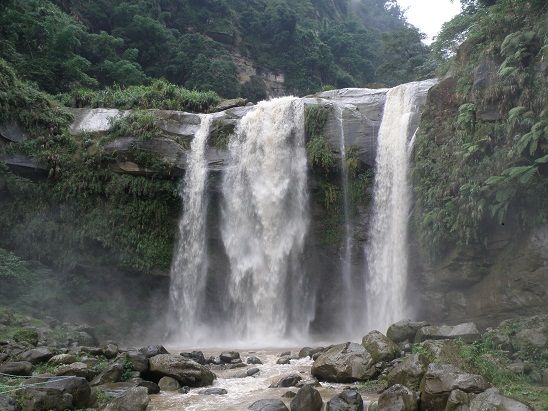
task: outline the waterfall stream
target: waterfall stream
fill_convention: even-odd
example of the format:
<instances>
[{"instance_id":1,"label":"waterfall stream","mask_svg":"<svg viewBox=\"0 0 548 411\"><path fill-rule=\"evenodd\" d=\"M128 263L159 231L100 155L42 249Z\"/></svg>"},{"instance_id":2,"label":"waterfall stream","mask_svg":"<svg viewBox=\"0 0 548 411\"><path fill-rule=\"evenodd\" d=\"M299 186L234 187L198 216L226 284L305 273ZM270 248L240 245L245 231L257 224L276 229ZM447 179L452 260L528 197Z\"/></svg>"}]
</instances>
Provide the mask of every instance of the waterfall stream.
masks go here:
<instances>
[{"instance_id":1,"label":"waterfall stream","mask_svg":"<svg viewBox=\"0 0 548 411\"><path fill-rule=\"evenodd\" d=\"M203 302L207 268L206 225L207 206L206 185L208 173L205 151L213 117L212 115L201 115L201 124L191 144L190 154L187 159L187 170L180 189L183 202L183 210L178 226L179 238L171 268L170 297L172 316L171 327L172 337L179 338L189 338L198 322L198 318Z\"/></svg>"},{"instance_id":2,"label":"waterfall stream","mask_svg":"<svg viewBox=\"0 0 548 411\"><path fill-rule=\"evenodd\" d=\"M410 140L416 130L416 121L419 115L420 109L427 92L434 82L431 80L400 85L388 91L382 122L378 137L372 221L366 252L369 270L366 283L366 329L377 329L384 332L391 323L412 316L406 299L408 267L408 216L410 208L410 190L408 182L409 158L412 147Z\"/></svg>"},{"instance_id":3,"label":"waterfall stream","mask_svg":"<svg viewBox=\"0 0 548 411\"><path fill-rule=\"evenodd\" d=\"M292 97L285 97L259 103L254 109L243 117L229 146L231 160L225 173L222 188L224 201L221 228L223 241L230 263L228 291L232 305L232 316L231 333L249 341L277 341L293 332L307 333L309 312L304 273L300 260L309 223L307 184L307 162L304 138L304 106L302 100Z\"/></svg>"}]
</instances>

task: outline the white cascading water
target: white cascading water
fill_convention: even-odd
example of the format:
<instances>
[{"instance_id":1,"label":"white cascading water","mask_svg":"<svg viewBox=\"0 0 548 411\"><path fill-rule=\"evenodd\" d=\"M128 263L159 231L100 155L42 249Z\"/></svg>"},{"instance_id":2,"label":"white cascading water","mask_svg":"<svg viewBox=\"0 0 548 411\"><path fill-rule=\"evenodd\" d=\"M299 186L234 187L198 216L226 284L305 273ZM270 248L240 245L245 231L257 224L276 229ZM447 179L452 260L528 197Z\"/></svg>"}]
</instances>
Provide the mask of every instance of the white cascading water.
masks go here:
<instances>
[{"instance_id":1,"label":"white cascading water","mask_svg":"<svg viewBox=\"0 0 548 411\"><path fill-rule=\"evenodd\" d=\"M192 141L191 148L187 161L187 169L180 190L183 203L183 208L178 229L179 239L171 267L170 298L172 315L171 332L173 338L188 340L196 330L203 302L207 270L206 226L207 205L206 186L208 174L207 162L205 156L206 144L210 131L213 115L201 115L201 124Z\"/></svg>"},{"instance_id":2,"label":"white cascading water","mask_svg":"<svg viewBox=\"0 0 548 411\"><path fill-rule=\"evenodd\" d=\"M223 188L222 238L230 263L230 276L227 290L233 307L230 333L243 340L253 343L279 341L294 329L306 334L308 328L309 312L303 280L305 276L299 264L309 223L307 184L307 163L304 136L304 106L302 100L292 97L284 97L261 102L251 111L243 117L229 145L231 161L224 175Z\"/></svg>"},{"instance_id":3,"label":"white cascading water","mask_svg":"<svg viewBox=\"0 0 548 411\"><path fill-rule=\"evenodd\" d=\"M343 195L344 236L342 257L341 262L343 297L341 302L342 306L341 314L346 333L351 332L353 319L352 310L354 293L352 283L352 238L349 203L349 189L348 168L346 154L346 146L343 116L343 107L336 105L335 107L337 120L339 124L339 136L340 140L339 149L341 157L341 172Z\"/></svg>"},{"instance_id":4,"label":"white cascading water","mask_svg":"<svg viewBox=\"0 0 548 411\"><path fill-rule=\"evenodd\" d=\"M415 132L413 128L420 111L420 107L429 88L433 85L433 80L403 84L388 91L378 138L374 192L373 214L368 245L366 251L369 270L366 283L366 329L376 329L384 332L391 323L411 316L406 299L408 260L408 217L410 209L410 190L408 182L409 161L412 144L408 142Z\"/></svg>"}]
</instances>

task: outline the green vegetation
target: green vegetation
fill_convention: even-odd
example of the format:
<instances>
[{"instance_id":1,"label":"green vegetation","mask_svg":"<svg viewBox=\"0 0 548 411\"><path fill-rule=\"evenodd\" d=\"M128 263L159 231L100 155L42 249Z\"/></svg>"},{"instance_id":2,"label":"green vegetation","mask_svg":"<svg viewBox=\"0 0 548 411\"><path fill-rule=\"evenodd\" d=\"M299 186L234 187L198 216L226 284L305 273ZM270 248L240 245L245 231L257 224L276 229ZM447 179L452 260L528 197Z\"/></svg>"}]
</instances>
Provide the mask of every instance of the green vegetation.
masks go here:
<instances>
[{"instance_id":1,"label":"green vegetation","mask_svg":"<svg viewBox=\"0 0 548 411\"><path fill-rule=\"evenodd\" d=\"M490 4L470 2L464 12L448 24L433 47L440 57L453 53L455 45L465 38L465 42L460 46L458 57L451 65L451 78L443 81L433 92L435 96L425 110L416 143L414 181L418 205L414 223L420 236L423 249L429 249L432 255L441 255L454 245L479 244L488 230L501 223L524 230L548 220L548 113L545 107L547 86L545 73L540 67L547 50L547 17L545 1L520 2L515 0L501 0ZM449 65L441 65L439 71L447 70ZM443 106L438 105L435 99L443 99Z\"/></svg>"},{"instance_id":2,"label":"green vegetation","mask_svg":"<svg viewBox=\"0 0 548 411\"><path fill-rule=\"evenodd\" d=\"M112 127L108 133L109 138L135 136L143 140L150 140L154 138L162 137L164 134L158 125L156 118L152 113L139 110L135 110L128 115L117 119L112 123Z\"/></svg>"},{"instance_id":3,"label":"green vegetation","mask_svg":"<svg viewBox=\"0 0 548 411\"><path fill-rule=\"evenodd\" d=\"M230 140L230 136L234 133L235 129L234 125L218 121L214 121L212 125L209 140L209 145L215 148L220 149L227 149Z\"/></svg>"},{"instance_id":4,"label":"green vegetation","mask_svg":"<svg viewBox=\"0 0 548 411\"><path fill-rule=\"evenodd\" d=\"M119 86L110 87L96 91L88 89L77 88L59 96L60 100L70 107L106 107L122 109L159 109L198 112L206 112L212 108L220 102L220 98L215 92L209 91L205 92L191 91L163 80L156 80L147 86L131 86L123 88Z\"/></svg>"}]
</instances>

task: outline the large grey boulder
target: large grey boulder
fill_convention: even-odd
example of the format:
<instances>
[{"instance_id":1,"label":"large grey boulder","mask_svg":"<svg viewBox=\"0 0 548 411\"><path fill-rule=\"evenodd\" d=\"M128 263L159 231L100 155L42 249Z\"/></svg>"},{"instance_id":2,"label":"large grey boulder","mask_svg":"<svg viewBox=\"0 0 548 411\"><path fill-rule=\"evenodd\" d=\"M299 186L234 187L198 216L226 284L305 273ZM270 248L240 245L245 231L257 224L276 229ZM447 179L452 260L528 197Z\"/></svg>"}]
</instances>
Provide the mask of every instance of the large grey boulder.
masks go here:
<instances>
[{"instance_id":1,"label":"large grey boulder","mask_svg":"<svg viewBox=\"0 0 548 411\"><path fill-rule=\"evenodd\" d=\"M421 381L426 371L427 364L424 358L418 354L410 354L403 358L403 360L394 365L394 366L387 374L386 379L389 385L400 384L414 390L418 390Z\"/></svg>"},{"instance_id":2,"label":"large grey boulder","mask_svg":"<svg viewBox=\"0 0 548 411\"><path fill-rule=\"evenodd\" d=\"M470 411L533 411L532 407L516 400L501 395L497 389L491 388L476 396L470 403Z\"/></svg>"},{"instance_id":3,"label":"large grey boulder","mask_svg":"<svg viewBox=\"0 0 548 411\"><path fill-rule=\"evenodd\" d=\"M326 411L363 411L364 409L363 399L357 390L350 389L346 389L341 393L336 395L329 400L326 405Z\"/></svg>"},{"instance_id":4,"label":"large grey boulder","mask_svg":"<svg viewBox=\"0 0 548 411\"><path fill-rule=\"evenodd\" d=\"M142 353L148 358L162 354L169 354L167 350L161 345L151 345L149 346L143 347L138 350Z\"/></svg>"},{"instance_id":5,"label":"large grey boulder","mask_svg":"<svg viewBox=\"0 0 548 411\"><path fill-rule=\"evenodd\" d=\"M12 375L21 376L27 376L31 375L33 366L30 362L26 361L18 361L14 362L5 362L0 365L0 373L8 374Z\"/></svg>"},{"instance_id":6,"label":"large grey boulder","mask_svg":"<svg viewBox=\"0 0 548 411\"><path fill-rule=\"evenodd\" d=\"M431 325L426 322L417 322L409 320L403 320L393 324L388 328L387 333L388 338L396 343L409 342L414 342L418 329Z\"/></svg>"},{"instance_id":7,"label":"large grey boulder","mask_svg":"<svg viewBox=\"0 0 548 411\"><path fill-rule=\"evenodd\" d=\"M27 133L21 129L21 128L17 123L13 122L6 123L0 124L0 136L6 140L12 142L19 143L23 142L28 139Z\"/></svg>"},{"instance_id":8,"label":"large grey boulder","mask_svg":"<svg viewBox=\"0 0 548 411\"><path fill-rule=\"evenodd\" d=\"M421 342L427 340L459 339L466 343L471 343L478 340L480 338L480 334L475 324L473 323L465 323L454 326L449 326L445 325L439 326L428 326L420 328L416 335L415 342Z\"/></svg>"},{"instance_id":9,"label":"large grey boulder","mask_svg":"<svg viewBox=\"0 0 548 411\"><path fill-rule=\"evenodd\" d=\"M259 400L255 402L250 406L249 405L248 410L255 411L289 411L286 405L281 400L277 399L262 399L264 400Z\"/></svg>"},{"instance_id":10,"label":"large grey boulder","mask_svg":"<svg viewBox=\"0 0 548 411\"><path fill-rule=\"evenodd\" d=\"M286 375L281 377L274 383L270 385L270 388L284 388L297 386L297 385L302 379L301 375L295 374L289 374L291 375Z\"/></svg>"},{"instance_id":11,"label":"large grey boulder","mask_svg":"<svg viewBox=\"0 0 548 411\"><path fill-rule=\"evenodd\" d=\"M91 381L91 385L94 386L106 384L119 382L121 380L123 372L123 365L118 363L113 363L106 368Z\"/></svg>"},{"instance_id":12,"label":"large grey boulder","mask_svg":"<svg viewBox=\"0 0 548 411\"><path fill-rule=\"evenodd\" d=\"M66 377L64 378L53 378L38 385L23 389L19 394L23 404L23 410L63 410L71 408L86 408L90 402L91 389L89 384L84 378L74 377Z\"/></svg>"},{"instance_id":13,"label":"large grey boulder","mask_svg":"<svg viewBox=\"0 0 548 411\"><path fill-rule=\"evenodd\" d=\"M37 364L39 363L48 361L54 354L46 347L39 347L23 352L20 356L20 360L27 361L33 364Z\"/></svg>"},{"instance_id":14,"label":"large grey boulder","mask_svg":"<svg viewBox=\"0 0 548 411\"><path fill-rule=\"evenodd\" d=\"M467 373L451 365L446 364L433 363L429 365L421 383L421 410L433 410L444 409L447 403L451 391L456 390L460 390L467 393L479 393L484 391L491 386L482 376Z\"/></svg>"},{"instance_id":15,"label":"large grey boulder","mask_svg":"<svg viewBox=\"0 0 548 411\"><path fill-rule=\"evenodd\" d=\"M165 354L161 354L153 357L149 358L149 369L151 373L159 377L168 376L177 380L181 385L192 386L203 386L210 385L216 377L210 370L199 364L193 361L177 355Z\"/></svg>"},{"instance_id":16,"label":"large grey boulder","mask_svg":"<svg viewBox=\"0 0 548 411\"><path fill-rule=\"evenodd\" d=\"M180 390L181 386L177 380L173 378L165 376L161 378L158 384L159 387L161 391L175 391Z\"/></svg>"},{"instance_id":17,"label":"large grey boulder","mask_svg":"<svg viewBox=\"0 0 548 411\"><path fill-rule=\"evenodd\" d=\"M101 411L146 411L146 409L150 400L148 396L148 392L147 388L143 387L134 387L127 390L120 396L110 401Z\"/></svg>"},{"instance_id":18,"label":"large grey boulder","mask_svg":"<svg viewBox=\"0 0 548 411\"><path fill-rule=\"evenodd\" d=\"M396 358L399 352L399 348L394 342L378 331L373 331L363 337L362 344L372 357L374 363L384 361L388 362Z\"/></svg>"},{"instance_id":19,"label":"large grey boulder","mask_svg":"<svg viewBox=\"0 0 548 411\"><path fill-rule=\"evenodd\" d=\"M372 378L375 374L374 362L370 354L361 344L351 343L346 343L332 347L318 356L312 367L311 371L312 375L321 380L332 382L341 382L341 383L358 381L360 380L364 381Z\"/></svg>"},{"instance_id":20,"label":"large grey boulder","mask_svg":"<svg viewBox=\"0 0 548 411\"><path fill-rule=\"evenodd\" d=\"M381 393L378 400L378 411L418 411L418 398L415 392L404 386L397 384L388 388L388 389ZM442 408L438 410L444 409ZM434 409L430 410L434 411Z\"/></svg>"},{"instance_id":21,"label":"large grey boulder","mask_svg":"<svg viewBox=\"0 0 548 411\"><path fill-rule=\"evenodd\" d=\"M321 411L323 403L320 393L316 389L309 385L306 385L299 389L295 397L291 400L290 407L291 411Z\"/></svg>"},{"instance_id":22,"label":"large grey boulder","mask_svg":"<svg viewBox=\"0 0 548 411\"><path fill-rule=\"evenodd\" d=\"M20 411L21 409L19 405L15 399L7 396L1 395L0 396L0 411Z\"/></svg>"},{"instance_id":23,"label":"large grey boulder","mask_svg":"<svg viewBox=\"0 0 548 411\"><path fill-rule=\"evenodd\" d=\"M469 411L470 398L470 394L468 394L463 391L456 389L458 390L453 390L450 394L444 411Z\"/></svg>"}]
</instances>

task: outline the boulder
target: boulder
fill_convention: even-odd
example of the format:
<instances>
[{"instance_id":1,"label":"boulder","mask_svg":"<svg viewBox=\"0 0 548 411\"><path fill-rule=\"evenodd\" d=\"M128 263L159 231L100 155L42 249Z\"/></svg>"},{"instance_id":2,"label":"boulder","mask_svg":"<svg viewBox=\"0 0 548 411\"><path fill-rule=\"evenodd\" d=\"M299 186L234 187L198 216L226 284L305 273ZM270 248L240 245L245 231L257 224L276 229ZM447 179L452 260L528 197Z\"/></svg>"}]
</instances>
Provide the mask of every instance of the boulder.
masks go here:
<instances>
[{"instance_id":1,"label":"boulder","mask_svg":"<svg viewBox=\"0 0 548 411\"><path fill-rule=\"evenodd\" d=\"M93 369L89 368L87 364L81 362L77 362L71 364L63 365L57 368L54 375L61 376L74 376L84 378L90 381L97 373Z\"/></svg>"},{"instance_id":2,"label":"boulder","mask_svg":"<svg viewBox=\"0 0 548 411\"><path fill-rule=\"evenodd\" d=\"M418 390L422 379L426 371L427 365L425 360L420 354L410 354L403 358L403 360L397 363L387 374L386 379L389 385L399 384L407 387L413 390Z\"/></svg>"},{"instance_id":3,"label":"boulder","mask_svg":"<svg viewBox=\"0 0 548 411\"><path fill-rule=\"evenodd\" d=\"M246 371L246 376L252 376L259 373L260 372L259 368L253 367L255 368L251 368Z\"/></svg>"},{"instance_id":4,"label":"boulder","mask_svg":"<svg viewBox=\"0 0 548 411\"><path fill-rule=\"evenodd\" d=\"M202 351L193 351L191 352L183 352L179 354L184 357L192 360L198 363L198 364L205 365L207 362Z\"/></svg>"},{"instance_id":5,"label":"boulder","mask_svg":"<svg viewBox=\"0 0 548 411\"><path fill-rule=\"evenodd\" d=\"M5 362L0 365L0 373L8 374L12 375L21 376L28 376L32 374L32 369L33 367L31 363L27 361L18 361L16 362Z\"/></svg>"},{"instance_id":6,"label":"boulder","mask_svg":"<svg viewBox=\"0 0 548 411\"><path fill-rule=\"evenodd\" d=\"M368 352L361 344L351 343L346 343L335 346L320 354L314 363L311 370L312 375L321 380L332 382L338 382L342 383L358 381L360 380L364 381L370 379L375 375L377 371L374 366L374 362L371 356Z\"/></svg>"},{"instance_id":7,"label":"boulder","mask_svg":"<svg viewBox=\"0 0 548 411\"><path fill-rule=\"evenodd\" d=\"M199 394L206 395L224 395L228 393L226 389L220 388L210 388L208 389L207 389L199 391Z\"/></svg>"},{"instance_id":8,"label":"boulder","mask_svg":"<svg viewBox=\"0 0 548 411\"><path fill-rule=\"evenodd\" d=\"M224 352L220 354L220 358L223 363L231 363L235 361L241 360L239 352L231 351L229 352Z\"/></svg>"},{"instance_id":9,"label":"boulder","mask_svg":"<svg viewBox=\"0 0 548 411\"><path fill-rule=\"evenodd\" d=\"M151 394L156 394L160 393L160 387L155 383L151 381L143 380L139 378L136 382L138 387L143 387L147 388L149 396Z\"/></svg>"},{"instance_id":10,"label":"boulder","mask_svg":"<svg viewBox=\"0 0 548 411\"><path fill-rule=\"evenodd\" d=\"M148 358L162 354L169 354L168 352L163 346L159 345L151 345L149 346L138 349L140 350L138 351L142 353Z\"/></svg>"},{"instance_id":11,"label":"boulder","mask_svg":"<svg viewBox=\"0 0 548 411\"><path fill-rule=\"evenodd\" d=\"M115 363L111 364L99 374L92 379L91 384L93 386L119 382L121 380L124 369L122 364Z\"/></svg>"},{"instance_id":12,"label":"boulder","mask_svg":"<svg viewBox=\"0 0 548 411\"><path fill-rule=\"evenodd\" d=\"M382 361L388 362L394 359L399 354L399 349L397 345L392 341L381 333L377 331L373 331L363 337L362 344L369 353L375 363Z\"/></svg>"},{"instance_id":13,"label":"boulder","mask_svg":"<svg viewBox=\"0 0 548 411\"><path fill-rule=\"evenodd\" d=\"M449 326L445 325L439 326L430 326L422 327L417 333L415 340L415 342L422 342L426 340L430 340L459 339L466 343L471 343L478 340L480 338L480 334L475 324L473 323L465 323L454 326Z\"/></svg>"},{"instance_id":14,"label":"boulder","mask_svg":"<svg viewBox=\"0 0 548 411\"><path fill-rule=\"evenodd\" d=\"M146 372L149 368L149 361L146 355L139 351L128 351L126 354L127 361L130 363L133 370L141 372Z\"/></svg>"},{"instance_id":15,"label":"boulder","mask_svg":"<svg viewBox=\"0 0 548 411\"><path fill-rule=\"evenodd\" d=\"M54 354L46 347L39 347L23 352L20 356L21 361L27 361L33 364L37 364L39 363L48 361Z\"/></svg>"},{"instance_id":16,"label":"boulder","mask_svg":"<svg viewBox=\"0 0 548 411\"><path fill-rule=\"evenodd\" d=\"M304 358L310 356L311 356L311 351L312 353L313 348L309 347L303 347L299 352L298 354L299 358Z\"/></svg>"},{"instance_id":17,"label":"boulder","mask_svg":"<svg viewBox=\"0 0 548 411\"><path fill-rule=\"evenodd\" d=\"M75 355L71 354L60 354L52 357L48 360L48 364L50 364L54 366L71 364L77 362L77 359Z\"/></svg>"},{"instance_id":18,"label":"boulder","mask_svg":"<svg viewBox=\"0 0 548 411\"><path fill-rule=\"evenodd\" d=\"M147 388L143 387L134 387L127 390L120 396L112 400L104 407L102 411L146 411L146 409L150 400L149 400Z\"/></svg>"},{"instance_id":19,"label":"boulder","mask_svg":"<svg viewBox=\"0 0 548 411\"><path fill-rule=\"evenodd\" d=\"M480 393L490 387L487 381L481 376L467 373L451 365L447 364L433 363L429 365L421 383L421 410L431 410L444 409L448 400L449 396L452 391L457 389L467 393Z\"/></svg>"},{"instance_id":20,"label":"boulder","mask_svg":"<svg viewBox=\"0 0 548 411\"><path fill-rule=\"evenodd\" d=\"M159 382L158 385L161 391L175 391L180 390L181 386L177 380L173 378L169 377L165 376L167 377L162 377Z\"/></svg>"},{"instance_id":21,"label":"boulder","mask_svg":"<svg viewBox=\"0 0 548 411\"><path fill-rule=\"evenodd\" d=\"M543 349L548 348L548 335L541 329L522 329L511 337L511 342L512 346L515 351L527 351L533 349Z\"/></svg>"},{"instance_id":22,"label":"boulder","mask_svg":"<svg viewBox=\"0 0 548 411\"><path fill-rule=\"evenodd\" d=\"M18 124L14 122L9 122L11 123L6 123L0 124L0 137L8 141L17 143L21 143L27 140L28 136L26 132L24 132Z\"/></svg>"},{"instance_id":23,"label":"boulder","mask_svg":"<svg viewBox=\"0 0 548 411\"><path fill-rule=\"evenodd\" d=\"M264 400L259 400L255 402L250 406L249 405L248 410L255 411L289 411L285 404L281 400L275 399L262 399Z\"/></svg>"},{"instance_id":24,"label":"boulder","mask_svg":"<svg viewBox=\"0 0 548 411\"><path fill-rule=\"evenodd\" d=\"M151 373L159 377L168 376L174 378L183 385L194 386L203 386L210 385L216 377L212 372L203 366L193 361L177 355L161 354L153 357L149 358L149 368Z\"/></svg>"},{"instance_id":25,"label":"boulder","mask_svg":"<svg viewBox=\"0 0 548 411\"><path fill-rule=\"evenodd\" d=\"M106 358L111 359L115 358L118 354L119 350L117 345L115 344L109 343L104 347L103 351Z\"/></svg>"},{"instance_id":26,"label":"boulder","mask_svg":"<svg viewBox=\"0 0 548 411\"><path fill-rule=\"evenodd\" d=\"M21 409L19 405L16 400L10 397L2 395L0 395L0 411L20 411Z\"/></svg>"},{"instance_id":27,"label":"boulder","mask_svg":"<svg viewBox=\"0 0 548 411\"><path fill-rule=\"evenodd\" d=\"M247 102L247 100L243 98L234 98L236 99L231 99L223 100L212 110L216 112L220 111L224 111L235 107L245 106Z\"/></svg>"},{"instance_id":28,"label":"boulder","mask_svg":"<svg viewBox=\"0 0 548 411\"><path fill-rule=\"evenodd\" d=\"M290 407L291 411L321 411L323 403L320 393L310 385L306 385L299 389L295 397L291 400Z\"/></svg>"},{"instance_id":29,"label":"boulder","mask_svg":"<svg viewBox=\"0 0 548 411\"><path fill-rule=\"evenodd\" d=\"M73 400L71 395L67 393L64 393L59 390L48 388L33 388L29 388L19 391L20 399L19 401L22 406L22 411L64 411L73 408Z\"/></svg>"},{"instance_id":30,"label":"boulder","mask_svg":"<svg viewBox=\"0 0 548 411\"><path fill-rule=\"evenodd\" d=\"M401 343L406 341L413 342L417 333L419 329L429 325L431 325L426 322L417 322L409 320L403 320L393 324L388 328L387 333L387 337L391 340L396 343Z\"/></svg>"},{"instance_id":31,"label":"boulder","mask_svg":"<svg viewBox=\"0 0 548 411\"><path fill-rule=\"evenodd\" d=\"M49 389L57 389L64 393L69 393L72 397L72 403L75 408L84 408L89 405L91 390L89 383L85 378L77 377L65 377L63 378L53 378L43 385L44 388Z\"/></svg>"},{"instance_id":32,"label":"boulder","mask_svg":"<svg viewBox=\"0 0 548 411\"><path fill-rule=\"evenodd\" d=\"M397 384L388 388L388 389L381 393L378 400L378 411L418 411L418 399L416 393L405 386ZM439 410L443 410L443 408L436 408L429 411Z\"/></svg>"},{"instance_id":33,"label":"boulder","mask_svg":"<svg viewBox=\"0 0 548 411\"><path fill-rule=\"evenodd\" d=\"M302 387L305 385L310 385L314 387L321 387L321 386L320 382L315 378L313 377L308 379L299 381L296 386L298 387Z\"/></svg>"},{"instance_id":34,"label":"boulder","mask_svg":"<svg viewBox=\"0 0 548 411\"><path fill-rule=\"evenodd\" d=\"M456 389L458 390L453 390L450 394L444 411L469 411L470 395L463 391Z\"/></svg>"},{"instance_id":35,"label":"boulder","mask_svg":"<svg viewBox=\"0 0 548 411\"><path fill-rule=\"evenodd\" d=\"M247 358L247 364L251 364L256 365L263 364L263 363L258 357L254 356L251 356Z\"/></svg>"},{"instance_id":36,"label":"boulder","mask_svg":"<svg viewBox=\"0 0 548 411\"><path fill-rule=\"evenodd\" d=\"M292 375L287 375L280 378L274 383L270 385L270 388L282 388L293 387L297 385L302 379L301 375L295 374L290 374Z\"/></svg>"},{"instance_id":37,"label":"boulder","mask_svg":"<svg viewBox=\"0 0 548 411\"><path fill-rule=\"evenodd\" d=\"M285 365L290 364L291 359L292 358L288 355L284 356L281 356L276 362L276 364L281 365Z\"/></svg>"},{"instance_id":38,"label":"boulder","mask_svg":"<svg viewBox=\"0 0 548 411\"><path fill-rule=\"evenodd\" d=\"M296 392L292 391L289 391L285 392L282 396L282 398L287 398L291 399L295 397L296 396Z\"/></svg>"},{"instance_id":39,"label":"boulder","mask_svg":"<svg viewBox=\"0 0 548 411\"><path fill-rule=\"evenodd\" d=\"M513 399L501 395L497 389L491 388L473 398L470 403L470 411L533 411L533 408L528 405Z\"/></svg>"},{"instance_id":40,"label":"boulder","mask_svg":"<svg viewBox=\"0 0 548 411\"><path fill-rule=\"evenodd\" d=\"M330 399L327 403L325 411L363 411L364 409L363 399L357 390L350 389L346 389L341 393L336 395Z\"/></svg>"}]
</instances>

